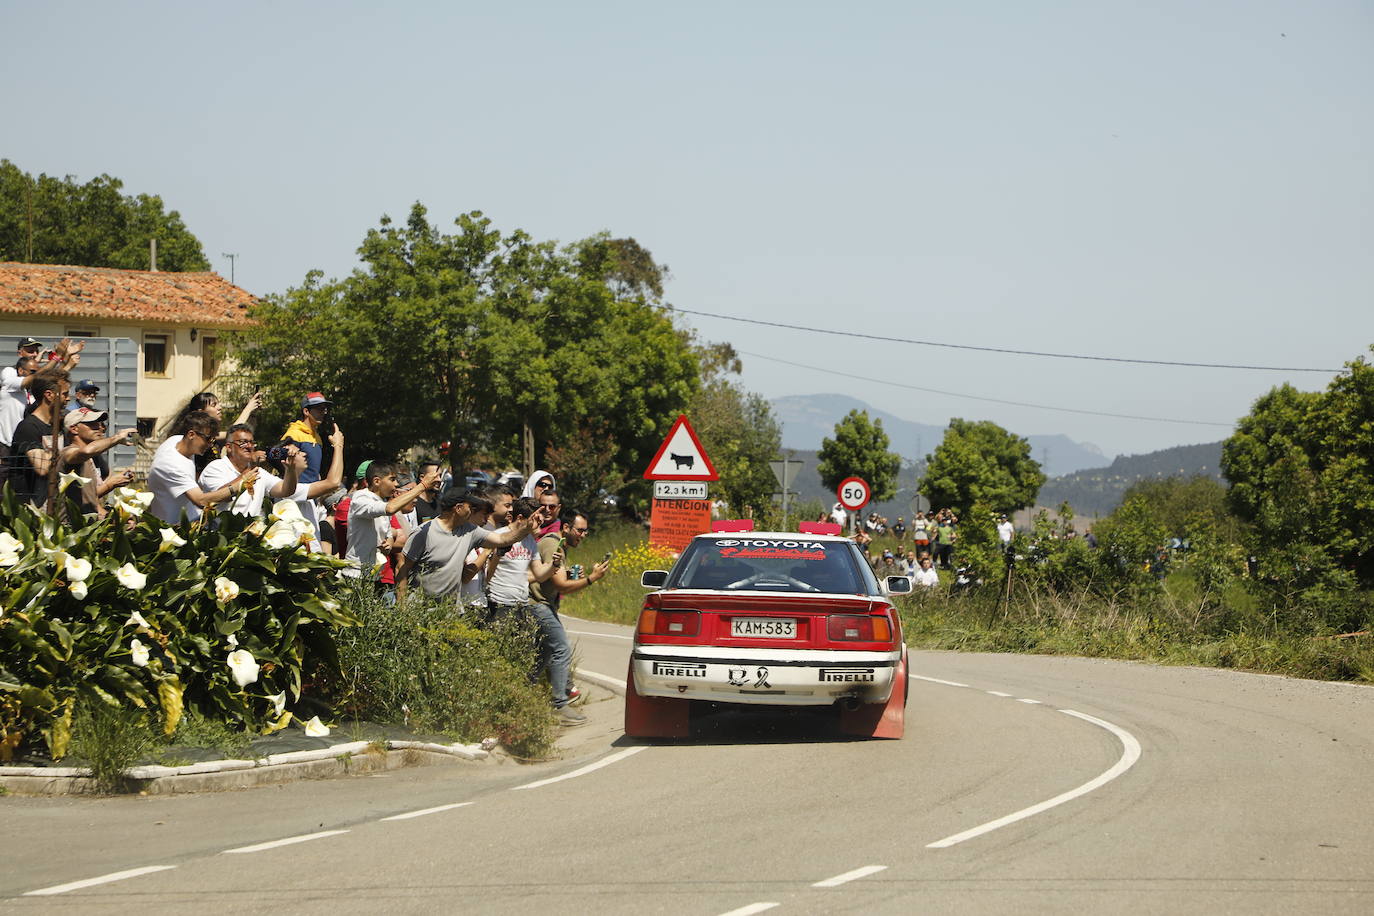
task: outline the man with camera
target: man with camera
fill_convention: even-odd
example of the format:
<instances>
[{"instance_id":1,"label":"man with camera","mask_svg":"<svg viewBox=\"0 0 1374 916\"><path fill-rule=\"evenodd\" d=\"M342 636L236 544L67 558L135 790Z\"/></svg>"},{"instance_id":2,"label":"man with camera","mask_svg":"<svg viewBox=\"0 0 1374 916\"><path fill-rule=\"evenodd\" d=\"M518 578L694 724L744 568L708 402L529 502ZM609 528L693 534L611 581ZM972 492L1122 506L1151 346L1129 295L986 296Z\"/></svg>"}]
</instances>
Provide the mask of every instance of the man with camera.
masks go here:
<instances>
[{"instance_id":1,"label":"man with camera","mask_svg":"<svg viewBox=\"0 0 1374 916\"><path fill-rule=\"evenodd\" d=\"M154 516L170 524L176 524L184 518L193 521L199 519L202 510L230 497L238 497L244 490L252 488L258 475L257 468L250 468L227 483L211 491L204 491L198 486L195 475L194 457L204 452L218 438L218 423L210 413L200 410L189 413L183 422L179 437L171 447L157 449L147 476L148 489L155 495L150 510Z\"/></svg>"},{"instance_id":2,"label":"man with camera","mask_svg":"<svg viewBox=\"0 0 1374 916\"><path fill-rule=\"evenodd\" d=\"M302 503L312 500L337 488L341 484L343 469L343 435L337 425L329 439L334 450L328 477L308 484L300 480L306 465L306 454L293 445L276 446L268 450L267 458L281 461L284 469L281 477L260 468L255 484L244 491L225 507L227 511L250 517L262 516L265 498L270 495L274 500L290 498ZM223 456L211 462L200 474L199 483L202 490L214 490L244 474L253 466L253 455L256 448L254 433L249 425L240 423L230 427Z\"/></svg>"}]
</instances>

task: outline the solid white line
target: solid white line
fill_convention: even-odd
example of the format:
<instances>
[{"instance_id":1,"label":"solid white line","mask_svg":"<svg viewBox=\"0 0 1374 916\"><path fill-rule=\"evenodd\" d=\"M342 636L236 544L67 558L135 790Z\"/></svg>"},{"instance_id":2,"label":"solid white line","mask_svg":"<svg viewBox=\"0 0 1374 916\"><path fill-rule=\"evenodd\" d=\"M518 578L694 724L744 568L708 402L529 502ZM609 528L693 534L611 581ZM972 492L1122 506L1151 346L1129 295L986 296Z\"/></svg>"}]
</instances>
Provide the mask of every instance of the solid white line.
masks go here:
<instances>
[{"instance_id":1,"label":"solid white line","mask_svg":"<svg viewBox=\"0 0 1374 916\"><path fill-rule=\"evenodd\" d=\"M248 846L225 850L223 854L236 854L253 853L342 834L349 832L346 828L290 837Z\"/></svg>"},{"instance_id":2,"label":"solid white line","mask_svg":"<svg viewBox=\"0 0 1374 916\"><path fill-rule=\"evenodd\" d=\"M1035 699L1027 698L1021 698L1017 700L1018 702L1033 705L1040 705L1041 701Z\"/></svg>"},{"instance_id":3,"label":"solid white line","mask_svg":"<svg viewBox=\"0 0 1374 916\"><path fill-rule=\"evenodd\" d=\"M1006 698L1013 696L1012 694L999 691L991 690L984 691L990 695Z\"/></svg>"},{"instance_id":4,"label":"solid white line","mask_svg":"<svg viewBox=\"0 0 1374 916\"><path fill-rule=\"evenodd\" d=\"M835 887L876 873L886 869L886 865L868 865L813 884L812 887L821 888Z\"/></svg>"},{"instance_id":5,"label":"solid white line","mask_svg":"<svg viewBox=\"0 0 1374 916\"><path fill-rule=\"evenodd\" d=\"M462 802L449 804L410 812L382 818L381 821L396 821L414 818L459 808L473 804L472 802Z\"/></svg>"},{"instance_id":6,"label":"solid white line","mask_svg":"<svg viewBox=\"0 0 1374 916\"><path fill-rule=\"evenodd\" d=\"M1040 813L1089 793L1122 775L1136 763L1141 755L1141 747L1133 735L1111 723L1073 710L1061 709L1060 712L1094 724L1112 733L1123 745L1123 754L1114 765L1092 780L1076 788L1040 803L943 839L927 844L926 848L946 848Z\"/></svg>"},{"instance_id":7,"label":"solid white line","mask_svg":"<svg viewBox=\"0 0 1374 916\"><path fill-rule=\"evenodd\" d=\"M721 914L721 916L752 916L776 907L781 904L777 902L761 902L752 904Z\"/></svg>"},{"instance_id":8,"label":"solid white line","mask_svg":"<svg viewBox=\"0 0 1374 916\"><path fill-rule=\"evenodd\" d=\"M930 677L921 676L912 674L908 678L955 687L968 687L969 685L962 683Z\"/></svg>"},{"instance_id":9,"label":"solid white line","mask_svg":"<svg viewBox=\"0 0 1374 916\"><path fill-rule=\"evenodd\" d=\"M173 869L177 866L169 865L160 865L158 866L149 866L117 872L94 878L86 879L27 892L22 896L47 896L60 894L75 890L123 880L143 875Z\"/></svg>"},{"instance_id":10,"label":"solid white line","mask_svg":"<svg viewBox=\"0 0 1374 916\"><path fill-rule=\"evenodd\" d=\"M566 633L578 635L585 635L595 637L628 641L632 641L633 637L592 631L588 631L565 629Z\"/></svg>"},{"instance_id":11,"label":"solid white line","mask_svg":"<svg viewBox=\"0 0 1374 916\"><path fill-rule=\"evenodd\" d=\"M532 789L578 777L597 770L637 753L647 749L648 745L640 745L628 748L588 765L568 773L555 777L545 779L514 787L511 790Z\"/></svg>"}]
</instances>

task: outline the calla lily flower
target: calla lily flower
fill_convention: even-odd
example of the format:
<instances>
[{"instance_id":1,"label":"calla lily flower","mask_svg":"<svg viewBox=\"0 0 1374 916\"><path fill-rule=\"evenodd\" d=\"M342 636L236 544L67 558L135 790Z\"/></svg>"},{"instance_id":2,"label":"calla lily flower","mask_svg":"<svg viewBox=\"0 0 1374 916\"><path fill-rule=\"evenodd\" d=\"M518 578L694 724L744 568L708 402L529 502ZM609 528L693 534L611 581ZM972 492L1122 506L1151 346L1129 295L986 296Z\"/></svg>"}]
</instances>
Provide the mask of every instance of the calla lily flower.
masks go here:
<instances>
[{"instance_id":1,"label":"calla lily flower","mask_svg":"<svg viewBox=\"0 0 1374 916\"><path fill-rule=\"evenodd\" d=\"M238 649L228 654L227 659L234 681L240 688L245 687L257 681L260 668L251 653L244 649Z\"/></svg>"},{"instance_id":2,"label":"calla lily flower","mask_svg":"<svg viewBox=\"0 0 1374 916\"><path fill-rule=\"evenodd\" d=\"M74 483L79 486L83 486L91 482L91 478L87 478L80 475L74 471L70 471L61 474L59 480L59 493L65 492L68 487Z\"/></svg>"},{"instance_id":3,"label":"calla lily flower","mask_svg":"<svg viewBox=\"0 0 1374 916\"><path fill-rule=\"evenodd\" d=\"M255 536L261 537L267 529L265 523L260 519L255 519L246 529L247 532Z\"/></svg>"},{"instance_id":4,"label":"calla lily flower","mask_svg":"<svg viewBox=\"0 0 1374 916\"><path fill-rule=\"evenodd\" d=\"M10 567L18 564L21 558L18 553L4 552L0 554L0 567Z\"/></svg>"},{"instance_id":5,"label":"calla lily flower","mask_svg":"<svg viewBox=\"0 0 1374 916\"><path fill-rule=\"evenodd\" d=\"M321 722L317 715L305 723L304 727L306 735L313 737L325 737L329 736L331 730Z\"/></svg>"},{"instance_id":6,"label":"calla lily flower","mask_svg":"<svg viewBox=\"0 0 1374 916\"><path fill-rule=\"evenodd\" d=\"M279 550L296 545L299 541L299 534L289 521L277 521L269 528L263 542L266 546L274 550Z\"/></svg>"},{"instance_id":7,"label":"calla lily flower","mask_svg":"<svg viewBox=\"0 0 1374 916\"><path fill-rule=\"evenodd\" d=\"M134 517L138 517L150 506L153 499L153 493L146 491L137 491L129 487L122 487L114 490L113 503L123 514Z\"/></svg>"},{"instance_id":8,"label":"calla lily flower","mask_svg":"<svg viewBox=\"0 0 1374 916\"><path fill-rule=\"evenodd\" d=\"M214 588L217 600L222 603L226 603L231 601L239 595L240 591L236 583L226 577L221 576L214 579Z\"/></svg>"},{"instance_id":9,"label":"calla lily flower","mask_svg":"<svg viewBox=\"0 0 1374 916\"><path fill-rule=\"evenodd\" d=\"M303 518L298 505L294 499L283 499L275 502L271 512L271 518L275 521L291 521Z\"/></svg>"},{"instance_id":10,"label":"calla lily flower","mask_svg":"<svg viewBox=\"0 0 1374 916\"><path fill-rule=\"evenodd\" d=\"M72 596L78 600L83 600L87 597L88 589L86 582L79 580L72 582L69 587Z\"/></svg>"},{"instance_id":11,"label":"calla lily flower","mask_svg":"<svg viewBox=\"0 0 1374 916\"><path fill-rule=\"evenodd\" d=\"M130 644L131 660L137 666L142 667L147 666L149 659L149 650L141 641L135 638L131 640Z\"/></svg>"},{"instance_id":12,"label":"calla lily flower","mask_svg":"<svg viewBox=\"0 0 1374 916\"><path fill-rule=\"evenodd\" d=\"M147 621L139 612L132 612L125 625L133 624L145 629L151 629Z\"/></svg>"},{"instance_id":13,"label":"calla lily flower","mask_svg":"<svg viewBox=\"0 0 1374 916\"><path fill-rule=\"evenodd\" d=\"M234 634L229 634L226 638L226 640L231 647L237 647L239 644L237 638Z\"/></svg>"},{"instance_id":14,"label":"calla lily flower","mask_svg":"<svg viewBox=\"0 0 1374 916\"><path fill-rule=\"evenodd\" d=\"M116 571L115 576L121 585L132 590L141 590L146 584L147 576L139 571L132 563L126 563Z\"/></svg>"},{"instance_id":15,"label":"calla lily flower","mask_svg":"<svg viewBox=\"0 0 1374 916\"><path fill-rule=\"evenodd\" d=\"M88 578L92 571L92 563L88 560L68 556L65 563L66 574L69 580L74 583L78 582L82 582Z\"/></svg>"},{"instance_id":16,"label":"calla lily flower","mask_svg":"<svg viewBox=\"0 0 1374 916\"><path fill-rule=\"evenodd\" d=\"M186 545L186 540L180 536L174 529L168 528L162 528L160 532L162 541L158 549L158 553Z\"/></svg>"},{"instance_id":17,"label":"calla lily flower","mask_svg":"<svg viewBox=\"0 0 1374 916\"><path fill-rule=\"evenodd\" d=\"M24 543L8 532L0 532L0 553L21 553L24 549Z\"/></svg>"},{"instance_id":18,"label":"calla lily flower","mask_svg":"<svg viewBox=\"0 0 1374 916\"><path fill-rule=\"evenodd\" d=\"M283 713L286 701L286 693L283 691L276 695L267 697L268 701L272 703L275 714L279 716Z\"/></svg>"}]
</instances>

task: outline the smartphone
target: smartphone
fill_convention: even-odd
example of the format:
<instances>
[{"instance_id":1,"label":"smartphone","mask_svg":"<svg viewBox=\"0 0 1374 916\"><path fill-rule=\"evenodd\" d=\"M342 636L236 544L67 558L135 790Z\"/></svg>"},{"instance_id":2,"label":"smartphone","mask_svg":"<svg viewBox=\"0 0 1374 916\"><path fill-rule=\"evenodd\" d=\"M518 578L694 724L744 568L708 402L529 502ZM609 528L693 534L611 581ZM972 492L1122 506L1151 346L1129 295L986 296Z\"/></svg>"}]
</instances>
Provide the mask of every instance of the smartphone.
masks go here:
<instances>
[{"instance_id":1,"label":"smartphone","mask_svg":"<svg viewBox=\"0 0 1374 916\"><path fill-rule=\"evenodd\" d=\"M612 551L607 551L603 557L602 563L609 562L612 557Z\"/></svg>"},{"instance_id":2,"label":"smartphone","mask_svg":"<svg viewBox=\"0 0 1374 916\"><path fill-rule=\"evenodd\" d=\"M253 393L255 395L259 394L262 388L261 384L257 384L254 388Z\"/></svg>"}]
</instances>

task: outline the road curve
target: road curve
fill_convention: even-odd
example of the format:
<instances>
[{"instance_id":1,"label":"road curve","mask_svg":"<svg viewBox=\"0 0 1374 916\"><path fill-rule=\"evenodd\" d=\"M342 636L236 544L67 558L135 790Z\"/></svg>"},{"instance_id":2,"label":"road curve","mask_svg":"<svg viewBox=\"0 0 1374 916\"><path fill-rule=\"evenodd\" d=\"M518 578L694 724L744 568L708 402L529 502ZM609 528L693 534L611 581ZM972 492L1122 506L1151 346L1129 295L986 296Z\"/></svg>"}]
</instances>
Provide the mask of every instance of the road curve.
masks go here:
<instances>
[{"instance_id":1,"label":"road curve","mask_svg":"<svg viewBox=\"0 0 1374 916\"><path fill-rule=\"evenodd\" d=\"M846 741L819 715L722 715L709 718L689 742L606 741L582 759L535 767L445 768L191 798L87 800L3 799L0 816L26 840L0 867L0 910L60 905L75 912L168 911L199 905L328 913L367 912L383 901L404 911L665 913L962 912L1113 910L1128 912L1374 912L1374 689L1235 673L1068 658L914 652L907 734L902 741ZM629 643L626 628L573 620L580 667L623 679ZM612 737L621 704L593 704L591 733Z\"/></svg>"}]
</instances>

